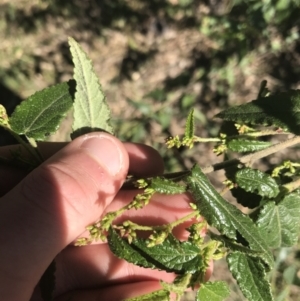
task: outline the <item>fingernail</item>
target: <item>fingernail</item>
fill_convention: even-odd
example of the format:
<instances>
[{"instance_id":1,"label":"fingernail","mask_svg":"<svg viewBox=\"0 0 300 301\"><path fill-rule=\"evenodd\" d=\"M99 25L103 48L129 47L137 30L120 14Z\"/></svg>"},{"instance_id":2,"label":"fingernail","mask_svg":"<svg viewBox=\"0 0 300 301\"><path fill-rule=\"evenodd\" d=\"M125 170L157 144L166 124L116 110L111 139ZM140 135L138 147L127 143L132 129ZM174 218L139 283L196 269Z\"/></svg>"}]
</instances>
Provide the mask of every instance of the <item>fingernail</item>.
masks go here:
<instances>
[{"instance_id":1,"label":"fingernail","mask_svg":"<svg viewBox=\"0 0 300 301\"><path fill-rule=\"evenodd\" d=\"M100 134L97 136L87 137L81 145L81 148L85 149L88 154L94 159L112 175L116 175L120 170L122 166L122 155L118 145L116 143L112 137L106 136Z\"/></svg>"}]
</instances>

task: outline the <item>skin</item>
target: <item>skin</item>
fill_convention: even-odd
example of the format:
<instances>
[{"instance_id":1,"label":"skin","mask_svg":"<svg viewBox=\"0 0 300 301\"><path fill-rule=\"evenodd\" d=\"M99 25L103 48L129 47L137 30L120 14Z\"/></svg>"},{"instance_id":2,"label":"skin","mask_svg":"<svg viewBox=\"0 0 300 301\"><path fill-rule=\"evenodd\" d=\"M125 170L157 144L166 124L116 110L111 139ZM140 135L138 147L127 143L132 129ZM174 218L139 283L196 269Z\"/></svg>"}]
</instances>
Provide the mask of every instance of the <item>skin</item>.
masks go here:
<instances>
[{"instance_id":1,"label":"skin","mask_svg":"<svg viewBox=\"0 0 300 301\"><path fill-rule=\"evenodd\" d=\"M30 173L15 167L2 165L0 169L0 295L3 300L18 301L26 300L37 301L41 300L37 284L42 275L52 260L56 260L56 279L55 300L60 301L69 300L72 296L72 301L121 300L160 289L159 279L171 282L175 277L172 273L140 268L117 258L112 254L106 243L98 243L83 247L74 247L73 241L85 234L85 228L97 220L107 212L115 210L130 202L138 191L120 189L128 173L142 177L163 174L163 161L159 154L153 149L145 145L121 142L117 139L105 133L93 133L78 138L68 144L56 143L42 144L38 147L47 161ZM117 222L128 219L146 225L158 225L171 222L190 213L189 204L192 200L188 194L168 196L155 195L150 204L141 210L132 210L123 215ZM190 221L176 228L175 235L183 240L187 234L184 229L193 221ZM0 156L9 158L11 149L15 147L0 147ZM211 267L207 272L207 279L211 273Z\"/></svg>"}]
</instances>

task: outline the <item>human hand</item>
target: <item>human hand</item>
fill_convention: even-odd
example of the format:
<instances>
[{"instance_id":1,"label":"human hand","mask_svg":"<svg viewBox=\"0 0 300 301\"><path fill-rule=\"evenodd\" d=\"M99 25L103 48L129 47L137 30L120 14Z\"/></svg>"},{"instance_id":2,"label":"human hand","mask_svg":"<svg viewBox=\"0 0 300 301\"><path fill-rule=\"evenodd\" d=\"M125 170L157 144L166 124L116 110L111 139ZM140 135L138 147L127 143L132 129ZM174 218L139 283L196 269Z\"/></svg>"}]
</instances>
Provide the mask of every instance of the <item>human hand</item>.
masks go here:
<instances>
[{"instance_id":1,"label":"human hand","mask_svg":"<svg viewBox=\"0 0 300 301\"><path fill-rule=\"evenodd\" d=\"M158 280L171 281L175 278L173 274L138 267L117 258L112 254L106 242L82 247L73 247L72 243L85 232L86 226L93 223L107 212L116 210L131 201L137 192L136 190L120 190L128 173L143 177L162 173L163 169L162 159L157 152L148 146L122 142L105 133L93 133L76 139L57 152L61 145L53 144L44 149L44 156L50 158L25 177L24 172L11 167L0 168L0 195L4 195L0 201L0 292L1 300L19 301L40 300L37 284L42 275L51 262L55 258L57 267L55 297L57 301L65 301L72 297L72 301L83 300L121 300L156 290L161 288ZM150 225L168 223L190 213L188 195L163 196L157 195L145 209L125 213L123 218ZM175 234L182 238L185 234L181 226ZM4 147L0 152L2 156L6 156L9 150Z\"/></svg>"}]
</instances>

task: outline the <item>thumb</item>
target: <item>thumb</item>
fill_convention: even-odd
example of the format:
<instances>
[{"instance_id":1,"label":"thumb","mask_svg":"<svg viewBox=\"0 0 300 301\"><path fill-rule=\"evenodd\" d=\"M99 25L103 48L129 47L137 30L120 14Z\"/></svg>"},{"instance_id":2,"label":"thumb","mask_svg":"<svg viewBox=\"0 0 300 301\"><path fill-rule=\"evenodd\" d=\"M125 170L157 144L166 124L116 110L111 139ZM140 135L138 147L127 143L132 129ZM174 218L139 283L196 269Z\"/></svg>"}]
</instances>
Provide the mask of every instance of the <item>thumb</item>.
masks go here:
<instances>
[{"instance_id":1,"label":"thumb","mask_svg":"<svg viewBox=\"0 0 300 301\"><path fill-rule=\"evenodd\" d=\"M83 232L86 226L99 218L106 207L113 199L122 185L127 174L129 161L127 152L120 141L106 133L91 133L74 140L32 172L12 190L0 200L0 295L5 296L4 300L29 300L34 287L47 267L56 255Z\"/></svg>"}]
</instances>

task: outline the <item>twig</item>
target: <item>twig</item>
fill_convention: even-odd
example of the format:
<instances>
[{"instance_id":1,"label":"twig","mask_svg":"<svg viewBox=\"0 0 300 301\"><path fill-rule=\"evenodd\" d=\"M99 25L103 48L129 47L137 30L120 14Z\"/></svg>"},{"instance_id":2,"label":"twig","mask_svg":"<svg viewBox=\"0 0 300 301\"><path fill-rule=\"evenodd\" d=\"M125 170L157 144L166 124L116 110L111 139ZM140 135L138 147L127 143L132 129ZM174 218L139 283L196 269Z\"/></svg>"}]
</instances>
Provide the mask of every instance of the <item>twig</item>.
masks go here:
<instances>
[{"instance_id":1,"label":"twig","mask_svg":"<svg viewBox=\"0 0 300 301\"><path fill-rule=\"evenodd\" d=\"M265 149L249 154L243 156L239 158L229 160L219 163L200 168L204 174L207 174L219 170L232 166L240 164L247 164L251 165L255 161L275 153L279 151L295 145L300 143L300 136L294 136L294 137L273 145ZM169 179L176 180L174 181L179 181L188 175L190 173L189 169L184 171L164 174L162 177ZM137 178L131 177L124 183L123 188L134 188L135 186L134 184ZM148 179L151 180L151 178Z\"/></svg>"},{"instance_id":2,"label":"twig","mask_svg":"<svg viewBox=\"0 0 300 301\"><path fill-rule=\"evenodd\" d=\"M235 159L229 160L219 163L202 168L202 171L205 175L214 171L223 169L227 167L239 164L248 164L250 165L255 161L270 155L284 149L295 145L300 143L300 136L294 136L294 137L286 140L286 141L275 144L267 148L257 152L242 156L242 157Z\"/></svg>"},{"instance_id":3,"label":"twig","mask_svg":"<svg viewBox=\"0 0 300 301\"><path fill-rule=\"evenodd\" d=\"M290 192L291 192L299 188L300 186L300 179L298 179L282 186L284 187Z\"/></svg>"}]
</instances>

